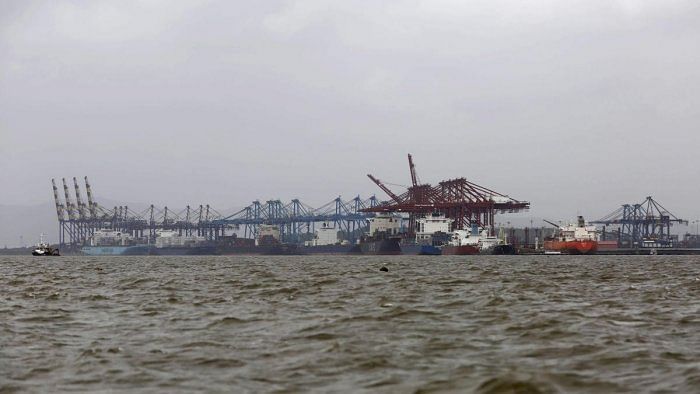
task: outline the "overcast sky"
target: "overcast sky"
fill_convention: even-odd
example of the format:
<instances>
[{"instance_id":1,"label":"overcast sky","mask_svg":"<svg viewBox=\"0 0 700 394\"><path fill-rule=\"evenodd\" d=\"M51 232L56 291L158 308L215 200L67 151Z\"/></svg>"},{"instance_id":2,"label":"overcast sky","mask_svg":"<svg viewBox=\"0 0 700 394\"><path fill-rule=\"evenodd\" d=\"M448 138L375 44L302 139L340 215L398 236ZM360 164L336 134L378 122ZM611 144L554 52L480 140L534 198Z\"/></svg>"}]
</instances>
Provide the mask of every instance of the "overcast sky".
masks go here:
<instances>
[{"instance_id":1,"label":"overcast sky","mask_svg":"<svg viewBox=\"0 0 700 394\"><path fill-rule=\"evenodd\" d=\"M420 178L427 183L460 176L533 204L532 216L566 219L581 213L595 219L627 202L638 202L652 194L676 214L691 219L700 218L700 3L696 0L643 0L325 1L52 1L2 0L0 10L0 204L32 204L52 201L49 179L89 175L97 195L116 200L183 207L207 202L218 208L241 207L256 199L295 198L316 206L337 197L384 195L365 177L368 172L389 183L409 184L406 153L414 154Z\"/></svg>"}]
</instances>

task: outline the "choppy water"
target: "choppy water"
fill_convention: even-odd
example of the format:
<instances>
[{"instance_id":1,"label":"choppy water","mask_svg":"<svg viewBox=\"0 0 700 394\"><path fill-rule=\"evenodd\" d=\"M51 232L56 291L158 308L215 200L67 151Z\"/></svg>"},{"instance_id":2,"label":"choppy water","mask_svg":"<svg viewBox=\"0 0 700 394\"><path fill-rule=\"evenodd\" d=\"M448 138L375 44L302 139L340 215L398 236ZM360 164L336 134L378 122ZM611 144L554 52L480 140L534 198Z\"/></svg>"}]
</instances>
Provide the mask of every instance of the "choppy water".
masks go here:
<instances>
[{"instance_id":1,"label":"choppy water","mask_svg":"<svg viewBox=\"0 0 700 394\"><path fill-rule=\"evenodd\" d=\"M0 257L0 391L81 391L112 390L266 392L270 391L473 392L697 392L700 386L700 257L643 256L577 257L556 256L348 257L279 256L275 257L168 257L60 258ZM378 271L387 265L389 273Z\"/></svg>"}]
</instances>

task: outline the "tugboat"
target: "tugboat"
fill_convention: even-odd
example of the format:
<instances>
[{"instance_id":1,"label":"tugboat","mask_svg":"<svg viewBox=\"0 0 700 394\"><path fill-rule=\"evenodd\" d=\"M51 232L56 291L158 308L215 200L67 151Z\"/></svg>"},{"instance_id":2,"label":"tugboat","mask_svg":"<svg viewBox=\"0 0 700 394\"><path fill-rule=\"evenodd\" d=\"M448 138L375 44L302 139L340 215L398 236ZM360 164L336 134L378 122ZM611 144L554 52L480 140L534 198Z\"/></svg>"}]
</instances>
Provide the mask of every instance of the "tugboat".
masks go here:
<instances>
[{"instance_id":1,"label":"tugboat","mask_svg":"<svg viewBox=\"0 0 700 394\"><path fill-rule=\"evenodd\" d=\"M544 244L545 254L563 253L568 254L595 254L598 246L598 232L595 226L586 226L583 216L578 216L577 225L571 224L567 226L560 226L545 220L548 223L558 228L558 233L555 237L545 240Z\"/></svg>"},{"instance_id":2,"label":"tugboat","mask_svg":"<svg viewBox=\"0 0 700 394\"><path fill-rule=\"evenodd\" d=\"M59 249L51 247L49 244L44 243L43 238L43 233L40 236L40 241L37 246L32 252L32 256L60 256Z\"/></svg>"}]
</instances>

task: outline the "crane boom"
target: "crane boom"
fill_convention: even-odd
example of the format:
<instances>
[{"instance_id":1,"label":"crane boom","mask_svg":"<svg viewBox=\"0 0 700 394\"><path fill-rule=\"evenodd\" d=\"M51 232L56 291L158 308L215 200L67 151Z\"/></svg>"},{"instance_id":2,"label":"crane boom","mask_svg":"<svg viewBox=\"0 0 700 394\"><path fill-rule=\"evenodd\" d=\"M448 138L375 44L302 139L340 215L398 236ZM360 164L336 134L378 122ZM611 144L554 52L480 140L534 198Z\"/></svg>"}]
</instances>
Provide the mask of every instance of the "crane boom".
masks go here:
<instances>
[{"instance_id":1,"label":"crane boom","mask_svg":"<svg viewBox=\"0 0 700 394\"><path fill-rule=\"evenodd\" d=\"M89 212L92 219L95 219L97 215L96 210L96 205L93 199L91 187L89 182L87 176L84 177L86 191L87 195Z\"/></svg>"},{"instance_id":2,"label":"crane boom","mask_svg":"<svg viewBox=\"0 0 700 394\"><path fill-rule=\"evenodd\" d=\"M543 221L557 228L561 228L561 226L545 219L543 219Z\"/></svg>"},{"instance_id":3,"label":"crane boom","mask_svg":"<svg viewBox=\"0 0 700 394\"><path fill-rule=\"evenodd\" d=\"M55 182L55 178L51 180L52 184L54 197L57 215L59 221L63 221L65 217L63 204L61 204L58 194L58 189Z\"/></svg>"},{"instance_id":4,"label":"crane boom","mask_svg":"<svg viewBox=\"0 0 700 394\"><path fill-rule=\"evenodd\" d=\"M367 174L368 177L388 195L392 198L395 202L400 203L402 202L400 198L384 185L381 181L374 177L370 174Z\"/></svg>"},{"instance_id":5,"label":"crane boom","mask_svg":"<svg viewBox=\"0 0 700 394\"><path fill-rule=\"evenodd\" d=\"M86 208L83 203L82 200L79 188L76 177L73 177L74 188L76 199L78 215L80 219L84 219L86 215L85 214L85 208Z\"/></svg>"},{"instance_id":6,"label":"crane boom","mask_svg":"<svg viewBox=\"0 0 700 394\"><path fill-rule=\"evenodd\" d=\"M62 178L66 208L68 215L69 220L74 220L76 219L74 211L74 206L71 201L67 184L65 178Z\"/></svg>"},{"instance_id":7,"label":"crane boom","mask_svg":"<svg viewBox=\"0 0 700 394\"><path fill-rule=\"evenodd\" d=\"M418 179L414 163L411 154L408 154L409 168L413 186L417 186L419 182Z\"/></svg>"}]
</instances>

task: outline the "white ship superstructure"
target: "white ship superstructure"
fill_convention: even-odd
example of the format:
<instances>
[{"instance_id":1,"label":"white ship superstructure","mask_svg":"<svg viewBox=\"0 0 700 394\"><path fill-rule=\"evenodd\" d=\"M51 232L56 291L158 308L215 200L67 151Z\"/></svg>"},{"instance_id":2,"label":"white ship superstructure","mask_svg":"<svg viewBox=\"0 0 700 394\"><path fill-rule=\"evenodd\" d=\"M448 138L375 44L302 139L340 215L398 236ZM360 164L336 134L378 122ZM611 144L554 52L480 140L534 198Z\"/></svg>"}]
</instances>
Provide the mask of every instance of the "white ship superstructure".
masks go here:
<instances>
[{"instance_id":1,"label":"white ship superstructure","mask_svg":"<svg viewBox=\"0 0 700 394\"><path fill-rule=\"evenodd\" d=\"M134 238L129 234L107 229L95 231L89 239L89 246L126 246L134 244Z\"/></svg>"},{"instance_id":2,"label":"white ship superstructure","mask_svg":"<svg viewBox=\"0 0 700 394\"><path fill-rule=\"evenodd\" d=\"M497 246L503 244L502 240L495 236L491 235L488 228L480 227L473 225L470 230L461 229L453 231L449 244L451 246L471 246L477 248L480 253L489 254Z\"/></svg>"},{"instance_id":3,"label":"white ship superstructure","mask_svg":"<svg viewBox=\"0 0 700 394\"><path fill-rule=\"evenodd\" d=\"M160 230L156 232L155 247L158 248L169 248L173 247L178 248L187 248L199 246L206 242L206 238L199 236L187 236L181 235L178 231L166 230Z\"/></svg>"},{"instance_id":4,"label":"white ship superstructure","mask_svg":"<svg viewBox=\"0 0 700 394\"><path fill-rule=\"evenodd\" d=\"M374 217L369 219L369 235L373 236L377 233L383 233L387 235L399 235L401 228L401 217L389 214L379 214Z\"/></svg>"},{"instance_id":5,"label":"white ship superstructure","mask_svg":"<svg viewBox=\"0 0 700 394\"><path fill-rule=\"evenodd\" d=\"M328 222L323 222L321 227L315 231L313 240L305 242L305 246L313 246L334 245L339 242L338 235L338 230L330 225Z\"/></svg>"},{"instance_id":6,"label":"white ship superstructure","mask_svg":"<svg viewBox=\"0 0 700 394\"><path fill-rule=\"evenodd\" d=\"M416 243L430 243L435 233L442 233L446 234L450 232L451 227L454 220L446 217L444 214L434 213L428 216L420 218L416 220Z\"/></svg>"}]
</instances>

